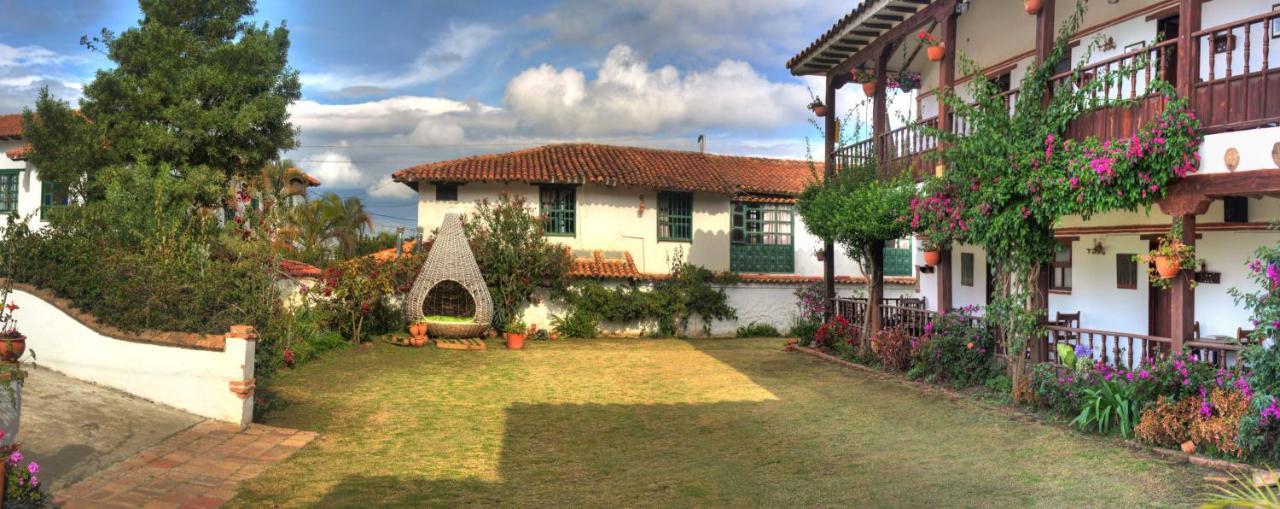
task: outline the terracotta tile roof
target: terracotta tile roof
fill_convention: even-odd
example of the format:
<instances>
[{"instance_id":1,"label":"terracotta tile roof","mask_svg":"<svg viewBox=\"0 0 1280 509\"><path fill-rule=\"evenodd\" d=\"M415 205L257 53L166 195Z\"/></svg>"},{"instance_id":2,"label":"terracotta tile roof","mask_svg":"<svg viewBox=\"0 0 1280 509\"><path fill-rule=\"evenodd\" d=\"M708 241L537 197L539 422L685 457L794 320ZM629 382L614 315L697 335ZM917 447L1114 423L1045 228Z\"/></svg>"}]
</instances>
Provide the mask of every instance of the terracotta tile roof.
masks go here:
<instances>
[{"instance_id":1,"label":"terracotta tile roof","mask_svg":"<svg viewBox=\"0 0 1280 509\"><path fill-rule=\"evenodd\" d=\"M293 170L306 181L308 187L315 187L321 185L321 181L317 178L296 167L292 167L291 170Z\"/></svg>"},{"instance_id":2,"label":"terracotta tile roof","mask_svg":"<svg viewBox=\"0 0 1280 509\"><path fill-rule=\"evenodd\" d=\"M569 274L574 277L584 277L618 279L640 279L645 277L639 272L629 252L625 251L610 251L596 250L594 251L577 251L572 253L573 257Z\"/></svg>"},{"instance_id":3,"label":"terracotta tile roof","mask_svg":"<svg viewBox=\"0 0 1280 509\"><path fill-rule=\"evenodd\" d=\"M22 128L21 124L22 118L22 114L10 114L0 115L0 139L7 138L20 138L22 134Z\"/></svg>"},{"instance_id":4,"label":"terracotta tile roof","mask_svg":"<svg viewBox=\"0 0 1280 509\"><path fill-rule=\"evenodd\" d=\"M392 175L395 181L405 183L421 181L517 182L595 184L731 194L744 193L798 195L814 175L808 161L720 155L685 151L576 143L547 145L531 149L422 164L397 171Z\"/></svg>"},{"instance_id":5,"label":"terracotta tile roof","mask_svg":"<svg viewBox=\"0 0 1280 509\"><path fill-rule=\"evenodd\" d=\"M5 155L10 159L16 161L25 160L32 147L28 143L5 152Z\"/></svg>"},{"instance_id":6,"label":"terracotta tile roof","mask_svg":"<svg viewBox=\"0 0 1280 509\"><path fill-rule=\"evenodd\" d=\"M295 278L318 278L322 273L321 269L306 263L287 259L282 259L280 263L280 269L281 273L287 276Z\"/></svg>"}]
</instances>

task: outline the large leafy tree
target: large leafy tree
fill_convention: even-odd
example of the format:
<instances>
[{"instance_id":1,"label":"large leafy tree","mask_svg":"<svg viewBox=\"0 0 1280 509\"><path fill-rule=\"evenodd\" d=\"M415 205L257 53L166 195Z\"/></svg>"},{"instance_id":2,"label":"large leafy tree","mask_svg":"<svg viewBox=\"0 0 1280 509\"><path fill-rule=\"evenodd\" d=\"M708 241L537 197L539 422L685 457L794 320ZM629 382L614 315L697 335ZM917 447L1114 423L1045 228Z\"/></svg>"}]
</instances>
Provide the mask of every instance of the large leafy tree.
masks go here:
<instances>
[{"instance_id":1,"label":"large leafy tree","mask_svg":"<svg viewBox=\"0 0 1280 509\"><path fill-rule=\"evenodd\" d=\"M99 36L80 40L89 49L102 52L116 65L99 71L85 89L78 111L42 91L34 111L23 112L26 135L34 150L30 157L45 180L57 181L88 200L102 197L105 185L96 178L105 167L131 165L141 161L162 162L181 176L199 167L214 170L228 180L235 176L251 178L282 151L296 146L296 131L288 119L287 107L301 96L298 72L288 66L289 32L285 27L251 23L245 19L256 11L254 0L139 0L143 16L137 26L118 34L104 29Z\"/></svg>"}]
</instances>

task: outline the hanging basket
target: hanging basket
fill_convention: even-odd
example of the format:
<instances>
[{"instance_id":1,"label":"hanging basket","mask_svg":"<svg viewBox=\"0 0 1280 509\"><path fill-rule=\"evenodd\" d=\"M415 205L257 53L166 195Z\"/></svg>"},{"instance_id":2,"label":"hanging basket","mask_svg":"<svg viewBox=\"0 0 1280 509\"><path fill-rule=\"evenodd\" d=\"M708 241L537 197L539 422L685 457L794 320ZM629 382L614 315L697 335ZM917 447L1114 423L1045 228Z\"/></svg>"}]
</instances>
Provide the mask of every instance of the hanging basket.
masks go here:
<instances>
[{"instance_id":1,"label":"hanging basket","mask_svg":"<svg viewBox=\"0 0 1280 509\"><path fill-rule=\"evenodd\" d=\"M938 46L931 46L927 48L927 56L929 60L934 62L938 62L943 60L945 54L945 50L944 46L940 45Z\"/></svg>"},{"instance_id":2,"label":"hanging basket","mask_svg":"<svg viewBox=\"0 0 1280 509\"><path fill-rule=\"evenodd\" d=\"M1168 256L1155 256L1154 261L1157 272L1161 279L1171 279L1177 276L1181 270L1180 265L1180 261L1176 258Z\"/></svg>"},{"instance_id":3,"label":"hanging basket","mask_svg":"<svg viewBox=\"0 0 1280 509\"><path fill-rule=\"evenodd\" d=\"M864 94L868 97L874 97L876 90L876 82L867 82L862 84Z\"/></svg>"},{"instance_id":4,"label":"hanging basket","mask_svg":"<svg viewBox=\"0 0 1280 509\"><path fill-rule=\"evenodd\" d=\"M1024 8L1027 14L1033 15L1037 15L1041 11L1042 7L1042 0L1024 0Z\"/></svg>"},{"instance_id":5,"label":"hanging basket","mask_svg":"<svg viewBox=\"0 0 1280 509\"><path fill-rule=\"evenodd\" d=\"M812 112L818 117L825 117L829 111L825 105L817 105L812 107L811 108Z\"/></svg>"},{"instance_id":6,"label":"hanging basket","mask_svg":"<svg viewBox=\"0 0 1280 509\"><path fill-rule=\"evenodd\" d=\"M931 266L936 266L940 264L941 260L941 254L940 250L924 250L923 253L923 258L926 265Z\"/></svg>"}]
</instances>

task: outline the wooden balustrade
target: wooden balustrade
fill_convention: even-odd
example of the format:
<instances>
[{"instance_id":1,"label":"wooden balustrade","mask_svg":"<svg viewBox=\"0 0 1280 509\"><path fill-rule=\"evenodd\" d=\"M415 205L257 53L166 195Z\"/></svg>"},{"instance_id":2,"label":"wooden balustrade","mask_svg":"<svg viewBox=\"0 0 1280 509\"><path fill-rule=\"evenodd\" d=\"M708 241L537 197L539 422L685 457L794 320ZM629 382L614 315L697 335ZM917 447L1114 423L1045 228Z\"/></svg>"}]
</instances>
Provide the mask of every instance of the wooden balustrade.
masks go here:
<instances>
[{"instance_id":1,"label":"wooden balustrade","mask_svg":"<svg viewBox=\"0 0 1280 509\"><path fill-rule=\"evenodd\" d=\"M1094 359L1119 367L1133 368L1161 354L1167 354L1172 344L1171 338L1146 335L1051 325L1047 326L1048 345L1048 354L1051 362L1060 363L1057 352L1057 345L1061 343L1087 346L1093 353Z\"/></svg>"},{"instance_id":2,"label":"wooden balustrade","mask_svg":"<svg viewBox=\"0 0 1280 509\"><path fill-rule=\"evenodd\" d=\"M1198 72L1192 88L1192 103L1207 133L1250 128L1280 122L1280 56L1273 46L1274 29L1280 19L1280 11L1273 11L1198 31L1192 35L1191 61L1198 64Z\"/></svg>"}]
</instances>

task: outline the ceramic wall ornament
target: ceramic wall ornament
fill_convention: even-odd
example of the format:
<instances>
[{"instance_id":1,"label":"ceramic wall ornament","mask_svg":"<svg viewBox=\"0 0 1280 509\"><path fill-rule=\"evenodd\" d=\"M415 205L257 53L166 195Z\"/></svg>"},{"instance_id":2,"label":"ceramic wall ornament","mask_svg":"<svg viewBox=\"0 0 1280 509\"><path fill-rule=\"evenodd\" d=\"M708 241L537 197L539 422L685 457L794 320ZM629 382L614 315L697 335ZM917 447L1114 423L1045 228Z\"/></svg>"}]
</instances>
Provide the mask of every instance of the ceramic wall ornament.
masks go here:
<instances>
[{"instance_id":1,"label":"ceramic wall ornament","mask_svg":"<svg viewBox=\"0 0 1280 509\"><path fill-rule=\"evenodd\" d=\"M1227 150L1225 154L1224 161L1228 170L1234 172L1240 164L1240 155L1238 149L1232 147Z\"/></svg>"},{"instance_id":2,"label":"ceramic wall ornament","mask_svg":"<svg viewBox=\"0 0 1280 509\"><path fill-rule=\"evenodd\" d=\"M1278 168L1280 168L1280 142L1276 142L1273 146L1272 152L1271 153L1273 161Z\"/></svg>"}]
</instances>

